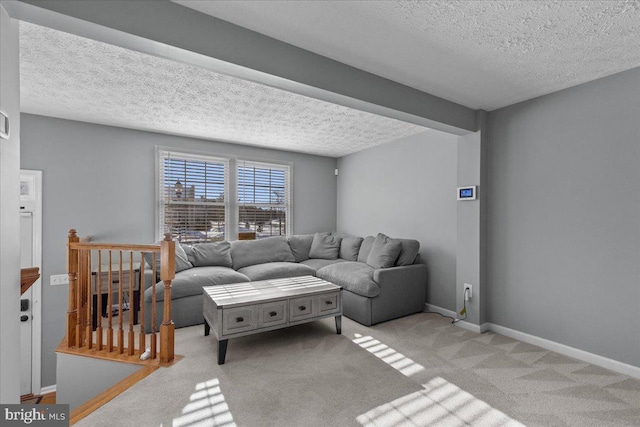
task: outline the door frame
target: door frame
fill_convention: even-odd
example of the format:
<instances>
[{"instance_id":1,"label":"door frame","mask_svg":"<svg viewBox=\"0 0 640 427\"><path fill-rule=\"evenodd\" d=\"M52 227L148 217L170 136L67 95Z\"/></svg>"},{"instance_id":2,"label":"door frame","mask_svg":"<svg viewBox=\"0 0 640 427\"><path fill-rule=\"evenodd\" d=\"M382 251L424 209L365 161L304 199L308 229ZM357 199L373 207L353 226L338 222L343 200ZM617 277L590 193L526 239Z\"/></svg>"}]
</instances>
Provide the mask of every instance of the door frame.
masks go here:
<instances>
[{"instance_id":1,"label":"door frame","mask_svg":"<svg viewBox=\"0 0 640 427\"><path fill-rule=\"evenodd\" d=\"M26 195L20 192L20 212L32 212L32 222L33 226L32 243L32 251L33 267L39 267L40 277L31 287L32 291L31 303L32 309L32 333L31 348L32 352L31 375L31 389L33 394L41 394L41 370L42 342L41 338L42 334L42 285L43 281L42 270L42 171L38 170L30 170L20 169L20 175L21 187L24 180L30 188Z\"/></svg>"}]
</instances>

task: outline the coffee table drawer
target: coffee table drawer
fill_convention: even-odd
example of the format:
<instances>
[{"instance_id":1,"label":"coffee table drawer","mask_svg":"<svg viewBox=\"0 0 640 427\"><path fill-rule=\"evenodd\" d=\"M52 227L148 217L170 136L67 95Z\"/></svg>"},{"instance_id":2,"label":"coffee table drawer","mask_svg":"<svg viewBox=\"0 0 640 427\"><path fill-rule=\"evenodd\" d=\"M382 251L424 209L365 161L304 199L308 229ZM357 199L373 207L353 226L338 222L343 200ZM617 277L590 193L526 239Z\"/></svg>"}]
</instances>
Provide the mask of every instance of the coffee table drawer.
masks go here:
<instances>
[{"instance_id":1,"label":"coffee table drawer","mask_svg":"<svg viewBox=\"0 0 640 427\"><path fill-rule=\"evenodd\" d=\"M333 294L327 294L316 297L316 307L318 307L318 314L327 314L333 312L338 312L340 307L339 300L339 296L338 292Z\"/></svg>"},{"instance_id":2,"label":"coffee table drawer","mask_svg":"<svg viewBox=\"0 0 640 427\"><path fill-rule=\"evenodd\" d=\"M314 316L313 305L313 301L316 297L303 297L290 300L289 305L290 321L296 321L305 319L310 318Z\"/></svg>"},{"instance_id":3,"label":"coffee table drawer","mask_svg":"<svg viewBox=\"0 0 640 427\"><path fill-rule=\"evenodd\" d=\"M257 328L257 310L255 305L251 306L246 306L242 307L225 309L223 312L223 320L222 324L223 334L230 334L249 331Z\"/></svg>"},{"instance_id":4,"label":"coffee table drawer","mask_svg":"<svg viewBox=\"0 0 640 427\"><path fill-rule=\"evenodd\" d=\"M283 324L287 323L287 300L279 301L258 305L258 327L260 328Z\"/></svg>"}]
</instances>

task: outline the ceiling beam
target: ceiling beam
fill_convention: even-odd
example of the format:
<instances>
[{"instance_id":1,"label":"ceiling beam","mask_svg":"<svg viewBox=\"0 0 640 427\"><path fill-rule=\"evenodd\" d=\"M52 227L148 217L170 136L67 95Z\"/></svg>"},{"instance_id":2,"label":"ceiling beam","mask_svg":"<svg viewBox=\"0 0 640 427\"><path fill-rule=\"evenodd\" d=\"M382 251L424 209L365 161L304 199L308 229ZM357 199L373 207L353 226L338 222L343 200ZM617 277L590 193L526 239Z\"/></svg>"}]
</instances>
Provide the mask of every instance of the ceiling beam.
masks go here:
<instances>
[{"instance_id":1,"label":"ceiling beam","mask_svg":"<svg viewBox=\"0 0 640 427\"><path fill-rule=\"evenodd\" d=\"M452 133L461 134L476 130L475 111L469 108L350 66L166 0L109 1L41 0L22 0L7 7L12 17L128 48L212 69L216 71L334 103Z\"/></svg>"}]
</instances>

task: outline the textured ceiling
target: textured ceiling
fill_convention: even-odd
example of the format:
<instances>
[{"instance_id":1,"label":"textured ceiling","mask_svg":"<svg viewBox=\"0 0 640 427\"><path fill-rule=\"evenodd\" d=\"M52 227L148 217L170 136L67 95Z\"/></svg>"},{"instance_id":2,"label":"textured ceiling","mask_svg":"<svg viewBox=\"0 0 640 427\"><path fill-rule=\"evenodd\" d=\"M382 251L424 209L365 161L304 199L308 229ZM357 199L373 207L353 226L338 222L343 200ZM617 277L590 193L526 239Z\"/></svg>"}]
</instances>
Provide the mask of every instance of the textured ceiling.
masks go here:
<instances>
[{"instance_id":1,"label":"textured ceiling","mask_svg":"<svg viewBox=\"0 0 640 427\"><path fill-rule=\"evenodd\" d=\"M498 1L344 1L222 1L175 1L181 4L319 54L475 109L491 110L640 66L640 1Z\"/></svg>"},{"instance_id":2,"label":"textured ceiling","mask_svg":"<svg viewBox=\"0 0 640 427\"><path fill-rule=\"evenodd\" d=\"M286 150L338 157L424 131L426 128L216 73L205 69L129 50L21 21L20 37L21 110L25 112L74 120Z\"/></svg>"}]
</instances>

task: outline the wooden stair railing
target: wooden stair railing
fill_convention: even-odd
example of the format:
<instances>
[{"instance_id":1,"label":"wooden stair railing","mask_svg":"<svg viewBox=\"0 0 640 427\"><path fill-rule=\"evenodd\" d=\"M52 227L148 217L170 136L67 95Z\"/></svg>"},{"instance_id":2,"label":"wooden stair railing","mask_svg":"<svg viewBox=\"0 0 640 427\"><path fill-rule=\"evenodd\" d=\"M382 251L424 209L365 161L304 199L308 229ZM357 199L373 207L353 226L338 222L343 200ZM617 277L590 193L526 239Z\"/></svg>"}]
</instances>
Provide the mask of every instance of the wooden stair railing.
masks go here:
<instances>
[{"instance_id":1,"label":"wooden stair railing","mask_svg":"<svg viewBox=\"0 0 640 427\"><path fill-rule=\"evenodd\" d=\"M174 358L174 326L171 316L171 284L175 276L175 244L168 233L160 245L118 244L81 242L75 230L71 229L68 236L67 253L67 267L69 278L69 295L66 331L66 352L74 352L83 355L138 363L146 348L150 348L149 363L169 364ZM144 293L145 289L144 258L145 253L152 259L152 311L149 337L145 332ZM160 279L164 287L163 318L159 328L159 346L156 315L156 262L160 259ZM128 325L125 342L125 294L129 295ZM117 295L118 319L115 331L113 321L114 294ZM138 302L140 312L137 335L134 325L138 316ZM106 307L106 330L103 326L103 307Z\"/></svg>"},{"instance_id":2,"label":"wooden stair railing","mask_svg":"<svg viewBox=\"0 0 640 427\"><path fill-rule=\"evenodd\" d=\"M38 267L32 267L30 268L25 268L21 269L21 284L20 282L21 290L21 296L37 281L40 276Z\"/></svg>"}]
</instances>

